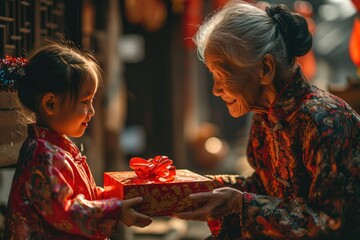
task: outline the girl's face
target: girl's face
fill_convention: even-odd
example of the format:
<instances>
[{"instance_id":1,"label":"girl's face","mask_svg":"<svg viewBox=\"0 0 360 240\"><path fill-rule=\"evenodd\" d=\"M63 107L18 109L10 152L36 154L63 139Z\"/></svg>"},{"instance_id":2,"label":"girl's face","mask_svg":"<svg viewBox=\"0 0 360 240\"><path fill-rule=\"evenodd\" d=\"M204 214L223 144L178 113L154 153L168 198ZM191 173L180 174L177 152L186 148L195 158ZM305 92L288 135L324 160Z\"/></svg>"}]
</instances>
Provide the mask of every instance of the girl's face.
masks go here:
<instances>
[{"instance_id":1,"label":"girl's face","mask_svg":"<svg viewBox=\"0 0 360 240\"><path fill-rule=\"evenodd\" d=\"M92 117L95 113L93 102L94 96L96 92L97 86L97 82L93 80L92 81L88 81L80 88L79 93L78 99L71 101L69 97L65 96L65 100L56 113L52 118L49 127L59 133L64 134L71 137L81 137L84 133Z\"/></svg>"},{"instance_id":2,"label":"girl's face","mask_svg":"<svg viewBox=\"0 0 360 240\"><path fill-rule=\"evenodd\" d=\"M212 74L214 83L213 88L213 95L220 97L225 102L231 116L236 117L242 116L251 111L258 110L257 103L261 97L262 87L260 83L260 79L256 77L256 73L252 73L248 71L238 67L231 67L225 70L221 65L223 64L211 64L211 61L207 66Z\"/></svg>"}]
</instances>

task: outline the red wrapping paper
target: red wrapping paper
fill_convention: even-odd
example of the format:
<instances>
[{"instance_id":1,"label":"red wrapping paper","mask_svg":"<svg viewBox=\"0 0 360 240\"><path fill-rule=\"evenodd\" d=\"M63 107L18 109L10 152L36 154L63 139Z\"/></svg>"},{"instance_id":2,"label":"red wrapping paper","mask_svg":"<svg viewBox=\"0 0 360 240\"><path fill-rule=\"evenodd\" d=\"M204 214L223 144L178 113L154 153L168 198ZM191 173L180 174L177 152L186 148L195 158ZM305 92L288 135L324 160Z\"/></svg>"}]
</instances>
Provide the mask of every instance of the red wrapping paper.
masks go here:
<instances>
[{"instance_id":1,"label":"red wrapping paper","mask_svg":"<svg viewBox=\"0 0 360 240\"><path fill-rule=\"evenodd\" d=\"M176 170L175 178L171 181L167 181L163 182L155 179L147 179L139 178L134 171L110 172L104 172L104 179L105 197L107 198L116 197L123 200L140 196L143 198L143 201L133 208L141 213L151 216L171 216L176 213L181 211L190 210L194 207L194 203L187 197L192 193L203 192L214 190L214 185L213 180L210 179L187 170Z\"/></svg>"}]
</instances>

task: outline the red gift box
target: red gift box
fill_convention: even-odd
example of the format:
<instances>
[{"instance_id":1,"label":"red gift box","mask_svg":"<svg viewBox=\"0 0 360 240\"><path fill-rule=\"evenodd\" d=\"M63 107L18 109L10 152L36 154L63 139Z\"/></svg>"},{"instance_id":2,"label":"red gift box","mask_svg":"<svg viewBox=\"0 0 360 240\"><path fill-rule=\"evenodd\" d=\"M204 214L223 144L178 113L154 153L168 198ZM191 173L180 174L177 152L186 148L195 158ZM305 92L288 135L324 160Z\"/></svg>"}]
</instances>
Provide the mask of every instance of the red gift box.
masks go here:
<instances>
[{"instance_id":1,"label":"red gift box","mask_svg":"<svg viewBox=\"0 0 360 240\"><path fill-rule=\"evenodd\" d=\"M116 197L120 199L127 199L140 196L144 199L141 203L134 207L135 210L149 216L170 216L178 212L191 210L195 207L193 202L187 197L193 193L210 191L214 189L214 184L213 180L187 170L176 170L176 174L171 181L161 181L158 179L149 179L139 178L137 174L133 171L111 172L105 172L104 177L105 197L107 198Z\"/></svg>"}]
</instances>

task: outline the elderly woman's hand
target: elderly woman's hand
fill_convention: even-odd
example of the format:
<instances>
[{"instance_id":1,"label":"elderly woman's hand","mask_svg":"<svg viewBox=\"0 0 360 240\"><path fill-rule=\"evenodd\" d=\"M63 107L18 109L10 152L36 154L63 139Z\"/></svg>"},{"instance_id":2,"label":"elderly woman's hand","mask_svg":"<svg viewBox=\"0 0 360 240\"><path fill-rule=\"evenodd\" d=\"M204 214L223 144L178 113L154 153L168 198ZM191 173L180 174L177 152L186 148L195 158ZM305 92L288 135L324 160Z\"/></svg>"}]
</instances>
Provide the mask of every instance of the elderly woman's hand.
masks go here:
<instances>
[{"instance_id":1,"label":"elderly woman's hand","mask_svg":"<svg viewBox=\"0 0 360 240\"><path fill-rule=\"evenodd\" d=\"M235 189L227 187L215 189L211 192L205 192L192 194L189 196L192 201L199 204L201 206L193 211L181 212L174 215L174 216L182 219L204 221L218 219L233 213L237 212L241 212L242 205L243 193Z\"/></svg>"}]
</instances>

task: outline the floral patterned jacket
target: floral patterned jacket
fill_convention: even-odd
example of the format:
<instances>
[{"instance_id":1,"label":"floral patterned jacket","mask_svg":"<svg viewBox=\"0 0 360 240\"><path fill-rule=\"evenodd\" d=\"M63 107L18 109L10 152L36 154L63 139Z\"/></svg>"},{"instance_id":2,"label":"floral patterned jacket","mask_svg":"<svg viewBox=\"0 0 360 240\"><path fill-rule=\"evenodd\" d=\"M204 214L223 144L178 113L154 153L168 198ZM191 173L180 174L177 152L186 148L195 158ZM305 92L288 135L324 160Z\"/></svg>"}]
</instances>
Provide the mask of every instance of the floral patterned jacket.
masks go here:
<instances>
[{"instance_id":1,"label":"floral patterned jacket","mask_svg":"<svg viewBox=\"0 0 360 240\"><path fill-rule=\"evenodd\" d=\"M116 228L119 220L121 209L118 199L102 199L103 189L96 186L95 182L86 161L86 157L82 156L75 144L66 137L60 135L54 131L31 124L28 128L28 136L21 148L15 173L12 184L8 202L8 209L6 223L5 238L18 240L27 239L34 239L38 240L47 239L105 239L111 235Z\"/></svg>"},{"instance_id":2,"label":"floral patterned jacket","mask_svg":"<svg viewBox=\"0 0 360 240\"><path fill-rule=\"evenodd\" d=\"M294 78L290 80L275 100L267 114L254 114L252 122L248 147L248 160L255 171L253 175L246 179L240 176L226 175L211 176L217 182L217 187L228 186L236 188L244 192L242 207L242 213L235 213L218 221L212 221L208 223L215 239L347 239L358 239L360 232L360 170L360 117L349 105L339 98L308 84L299 68Z\"/></svg>"}]
</instances>

